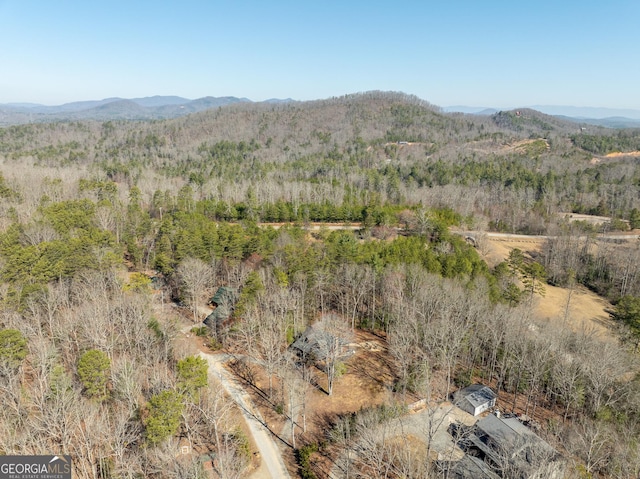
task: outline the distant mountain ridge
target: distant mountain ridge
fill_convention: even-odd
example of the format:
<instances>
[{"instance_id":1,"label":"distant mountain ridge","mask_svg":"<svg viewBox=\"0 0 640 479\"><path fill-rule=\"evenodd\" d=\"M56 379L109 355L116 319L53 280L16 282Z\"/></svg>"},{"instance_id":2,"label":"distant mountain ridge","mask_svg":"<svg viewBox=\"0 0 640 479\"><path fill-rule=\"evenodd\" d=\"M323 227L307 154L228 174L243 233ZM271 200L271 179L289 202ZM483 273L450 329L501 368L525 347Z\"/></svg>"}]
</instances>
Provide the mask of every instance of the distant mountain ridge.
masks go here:
<instances>
[{"instance_id":1,"label":"distant mountain ridge","mask_svg":"<svg viewBox=\"0 0 640 479\"><path fill-rule=\"evenodd\" d=\"M561 115L556 115L556 118L564 119L570 121L592 125L603 126L609 128L619 129L626 128L640 128L640 119L636 119L624 117L610 117L593 119L595 118L581 118L569 117Z\"/></svg>"},{"instance_id":2,"label":"distant mountain ridge","mask_svg":"<svg viewBox=\"0 0 640 479\"><path fill-rule=\"evenodd\" d=\"M177 96L152 96L140 98L126 99L117 97L95 100L73 102L55 106L27 103L0 104L0 125L20 124L34 122L67 121L92 119L101 121L112 120L149 120L174 118L210 109L238 103L252 103L249 99L229 96L225 97L213 97L209 96L193 100ZM265 103L285 103L294 101L290 99L270 99Z\"/></svg>"},{"instance_id":3,"label":"distant mountain ridge","mask_svg":"<svg viewBox=\"0 0 640 479\"><path fill-rule=\"evenodd\" d=\"M0 104L0 126L37 122L88 120L106 121L111 120L154 120L175 118L213 108L222 107L238 103L262 103L271 104L296 103L291 98L281 99L274 98L259 102L253 102L249 99L230 96L220 97L209 96L196 99L190 99L178 96L156 96L129 99L114 97L104 99L73 102L52 106L30 103L16 103ZM578 123L596 125L612 128L640 128L640 110L566 106L539 105L526 107L557 118ZM458 113L485 116L492 116L501 110L489 107L473 107L458 105L440 108L445 113Z\"/></svg>"},{"instance_id":4,"label":"distant mountain ridge","mask_svg":"<svg viewBox=\"0 0 640 479\"><path fill-rule=\"evenodd\" d=\"M527 108L565 120L574 122L607 127L608 128L640 128L640 110L628 109L619 109L595 107L558 106L548 105L535 105L527 107L520 107L523 109ZM496 108L480 107L473 107L458 105L454 106L443 107L443 111L451 113L462 113L467 114L489 116L498 112ZM510 108L504 110L517 110L517 108Z\"/></svg>"},{"instance_id":5,"label":"distant mountain ridge","mask_svg":"<svg viewBox=\"0 0 640 479\"><path fill-rule=\"evenodd\" d=\"M623 109L596 107L555 106L549 105L538 105L529 107L547 114L555 116L565 116L580 119L605 119L614 117L640 120L640 110L628 109Z\"/></svg>"},{"instance_id":6,"label":"distant mountain ridge","mask_svg":"<svg viewBox=\"0 0 640 479\"><path fill-rule=\"evenodd\" d=\"M628 118L629 119L640 120L640 110L628 109L621 109L594 107L584 107L549 105L534 105L532 106L526 106L505 108L501 110L514 110L528 108L553 116L558 116L581 120L586 119ZM490 115L500 110L490 107L473 107L460 105L452 106L443 107L443 111L448 112L456 112L468 114Z\"/></svg>"},{"instance_id":7,"label":"distant mountain ridge","mask_svg":"<svg viewBox=\"0 0 640 479\"><path fill-rule=\"evenodd\" d=\"M459 113L479 115L484 115L488 116L500 111L494 108L486 107L472 107L459 105L457 106L448 106L442 108L444 112L451 113Z\"/></svg>"}]
</instances>

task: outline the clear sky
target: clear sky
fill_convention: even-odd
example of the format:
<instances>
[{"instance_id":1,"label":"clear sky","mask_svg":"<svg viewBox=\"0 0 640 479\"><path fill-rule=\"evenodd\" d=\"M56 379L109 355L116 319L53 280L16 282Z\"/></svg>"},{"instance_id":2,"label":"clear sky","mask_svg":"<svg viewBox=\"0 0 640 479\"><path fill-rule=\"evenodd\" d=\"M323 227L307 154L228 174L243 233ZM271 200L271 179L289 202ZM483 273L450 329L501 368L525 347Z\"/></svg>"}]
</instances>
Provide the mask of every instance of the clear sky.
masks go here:
<instances>
[{"instance_id":1,"label":"clear sky","mask_svg":"<svg viewBox=\"0 0 640 479\"><path fill-rule=\"evenodd\" d=\"M548 104L640 109L640 0L540 0L535 2L518 0L327 1L284 1L108 0L0 0L0 103L27 102L50 104L115 97L131 98L158 95L176 95L193 99L205 96L236 96L258 101L270 98L316 99L371 90L392 90L413 94L439 106L458 105L504 107Z\"/></svg>"}]
</instances>

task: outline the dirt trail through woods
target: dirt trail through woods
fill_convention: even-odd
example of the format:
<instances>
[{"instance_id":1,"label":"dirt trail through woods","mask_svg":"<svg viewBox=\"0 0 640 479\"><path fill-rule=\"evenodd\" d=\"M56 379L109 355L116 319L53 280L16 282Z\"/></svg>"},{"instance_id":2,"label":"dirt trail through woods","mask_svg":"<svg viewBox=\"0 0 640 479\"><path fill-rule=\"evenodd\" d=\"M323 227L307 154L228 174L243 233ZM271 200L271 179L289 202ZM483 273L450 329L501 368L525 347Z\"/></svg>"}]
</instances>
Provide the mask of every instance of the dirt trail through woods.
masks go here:
<instances>
[{"instance_id":1,"label":"dirt trail through woods","mask_svg":"<svg viewBox=\"0 0 640 479\"><path fill-rule=\"evenodd\" d=\"M207 353L200 350L199 356L205 359L209 366L209 376L219 382L229 396L238 406L242 414L260 454L261 460L260 466L250 475L248 479L289 479L290 477L279 449L272 433L268 428L258 409L253 402L241 383L223 366L234 357L228 354L221 354ZM182 331L188 338L193 325L183 327Z\"/></svg>"},{"instance_id":2,"label":"dirt trail through woods","mask_svg":"<svg viewBox=\"0 0 640 479\"><path fill-rule=\"evenodd\" d=\"M249 395L235 377L224 368L223 363L231 359L231 355L205 353L201 351L198 355L208 361L210 374L216 377L227 393L236 403L239 407L249 428L260 453L262 461L261 467L250 476L251 479L285 479L290 477L285 465L281 454L273 438L271 431L266 427L265 422L257 408L253 403Z\"/></svg>"}]
</instances>

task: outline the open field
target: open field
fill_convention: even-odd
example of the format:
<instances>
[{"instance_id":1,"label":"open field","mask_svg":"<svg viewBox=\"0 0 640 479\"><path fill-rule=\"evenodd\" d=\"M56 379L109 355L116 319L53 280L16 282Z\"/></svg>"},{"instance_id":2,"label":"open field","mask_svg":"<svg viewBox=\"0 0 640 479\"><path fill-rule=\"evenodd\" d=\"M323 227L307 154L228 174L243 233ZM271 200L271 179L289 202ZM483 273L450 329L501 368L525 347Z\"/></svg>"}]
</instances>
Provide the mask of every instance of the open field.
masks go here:
<instances>
[{"instance_id":1,"label":"open field","mask_svg":"<svg viewBox=\"0 0 640 479\"><path fill-rule=\"evenodd\" d=\"M615 325L606 311L612 307L611 303L584 287L576 287L571 294L567 311L567 300L569 296L569 290L546 284L545 287L546 293L544 297L536 297L534 301L534 314L538 319L557 322L564 322L576 332L585 332L594 334L601 339L609 341L617 341L613 331ZM516 248L520 249L526 254L539 253L544 243L545 239L533 237L513 239L494 237L489 237L487 252L484 258L491 267L507 259L510 251Z\"/></svg>"}]
</instances>

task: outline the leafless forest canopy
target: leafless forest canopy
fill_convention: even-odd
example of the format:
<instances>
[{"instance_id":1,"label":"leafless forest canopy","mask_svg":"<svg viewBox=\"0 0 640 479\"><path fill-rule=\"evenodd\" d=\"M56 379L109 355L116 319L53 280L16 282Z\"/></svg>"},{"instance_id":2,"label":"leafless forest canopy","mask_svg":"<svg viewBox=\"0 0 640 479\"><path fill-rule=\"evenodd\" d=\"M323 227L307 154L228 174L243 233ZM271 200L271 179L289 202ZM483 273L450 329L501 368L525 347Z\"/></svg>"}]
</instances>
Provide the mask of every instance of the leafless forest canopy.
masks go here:
<instances>
[{"instance_id":1,"label":"leafless forest canopy","mask_svg":"<svg viewBox=\"0 0 640 479\"><path fill-rule=\"evenodd\" d=\"M230 399L216 385L207 383L207 364L181 330L200 325L208 311L207 300L223 285L236 293L227 315L212 326L194 330L211 349L243 354L245 371L257 368L267 381L259 388L274 412L289 421L285 443L295 450L300 477L321 477L322 463L342 464L355 477L446 477L424 454L409 454L388 431L410 397L444 400L453 389L479 379L507 394L543 426L540 432L568 461L567 477L639 477L640 396L635 372L640 334L640 244L597 241L597 234L640 228L640 132L574 124L530 110L502 112L487 117L445 113L416 97L396 93L372 92L313 102L276 104L234 104L170 120L142 122L85 121L26 124L0 130L0 454L72 454L76 477L245 477L251 458L251 442ZM330 395L349 365L346 345L365 332L381 340L392 374L384 407L335 417L322 434L306 427L312 395ZM547 283L572 289L582 284L609 300L619 328L608 343L562 324L536 323L531 305ZM549 236L543 250L533 256L514 251L506 261L490 268L482 257L483 231ZM311 326L317 340L316 361L302 361L290 348ZM606 216L602 225L568 220L564 213ZM304 227L317 222L356 227L310 231ZM451 230L475 230L477 240L473 246ZM214 454L212 473L201 468L204 454ZM179 455L186 443L195 453Z\"/></svg>"}]
</instances>

